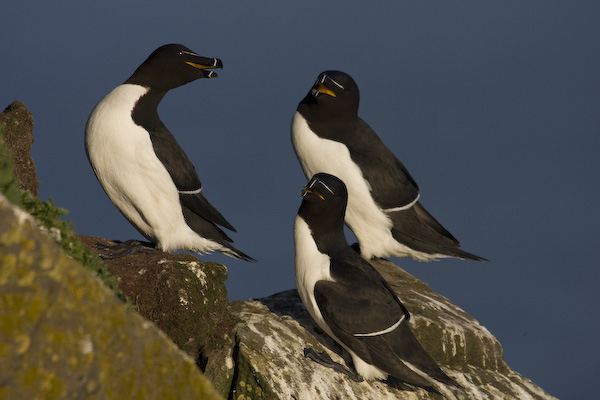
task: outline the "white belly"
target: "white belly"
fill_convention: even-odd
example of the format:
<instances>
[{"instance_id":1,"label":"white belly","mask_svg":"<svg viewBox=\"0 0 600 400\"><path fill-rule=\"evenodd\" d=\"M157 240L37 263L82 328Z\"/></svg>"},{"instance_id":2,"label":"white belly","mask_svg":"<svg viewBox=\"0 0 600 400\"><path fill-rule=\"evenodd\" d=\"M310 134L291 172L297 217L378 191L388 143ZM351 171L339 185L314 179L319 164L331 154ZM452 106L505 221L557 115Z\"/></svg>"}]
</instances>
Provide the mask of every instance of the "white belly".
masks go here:
<instances>
[{"instance_id":1,"label":"white belly","mask_svg":"<svg viewBox=\"0 0 600 400\"><path fill-rule=\"evenodd\" d=\"M112 90L91 112L86 128L85 142L87 155L99 181L110 199L126 218L147 238L165 250L173 248L175 238L194 234L185 222L179 200L177 189L169 174L155 154L148 132L132 122L131 112L138 99L147 92L147 88L137 85L123 84Z\"/></svg>"},{"instance_id":2,"label":"white belly","mask_svg":"<svg viewBox=\"0 0 600 400\"><path fill-rule=\"evenodd\" d=\"M297 289L300 297L310 314L318 325L332 337L334 337L324 320L318 308L314 294L314 287L318 281L333 281L330 274L330 260L328 256L319 252L308 225L300 216L296 216L294 224L295 264L295 277Z\"/></svg>"},{"instance_id":3,"label":"white belly","mask_svg":"<svg viewBox=\"0 0 600 400\"><path fill-rule=\"evenodd\" d=\"M297 289L300 297L312 318L323 331L348 351L352 357L356 371L366 379L385 379L388 375L378 368L362 360L348 347L336 337L326 323L317 305L314 293L315 284L319 281L334 281L330 273L330 260L328 256L319 252L308 225L300 216L296 216L294 225L295 259L295 276Z\"/></svg>"},{"instance_id":4,"label":"white belly","mask_svg":"<svg viewBox=\"0 0 600 400\"><path fill-rule=\"evenodd\" d=\"M305 118L297 111L292 119L292 141L294 148L305 174L308 179L317 173L322 172L336 176L346 184L348 192L348 203L345 218L345 222L353 231L360 243L361 253L364 258L369 259L375 256L383 257L392 255L397 256L404 256L412 251L407 247L397 242L391 234L392 222L372 198L369 184L364 178L361 170L352 160L348 149L344 144L331 140L321 138L311 131Z\"/></svg>"}]
</instances>

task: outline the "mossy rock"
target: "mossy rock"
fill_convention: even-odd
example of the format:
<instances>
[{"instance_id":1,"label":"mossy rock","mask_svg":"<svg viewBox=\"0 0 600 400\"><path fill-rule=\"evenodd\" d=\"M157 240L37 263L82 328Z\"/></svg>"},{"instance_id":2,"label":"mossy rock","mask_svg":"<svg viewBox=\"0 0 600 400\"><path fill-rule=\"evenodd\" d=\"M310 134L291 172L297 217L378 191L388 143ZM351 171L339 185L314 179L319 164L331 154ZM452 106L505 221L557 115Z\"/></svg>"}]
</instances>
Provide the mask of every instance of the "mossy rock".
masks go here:
<instances>
[{"instance_id":1,"label":"mossy rock","mask_svg":"<svg viewBox=\"0 0 600 400\"><path fill-rule=\"evenodd\" d=\"M430 287L389 261L379 260L371 263L386 279L412 314L411 328L422 345L445 372L460 384L463 388L453 388L434 381L435 392L415 387L395 387L380 381L366 382L354 382L346 375L317 364L303 355L304 347L312 347L319 352L326 351L334 361L352 367L349 355L317 326L309 315L295 290L291 290L260 299L233 302L231 309L240 320L235 329L236 347L234 351L236 369L230 399L254 397L260 388L262 399L394 399L399 398L416 400L453 399L517 399L521 400L554 399L528 379L513 371L503 361L501 344L471 316L444 297L431 291Z\"/></svg>"},{"instance_id":2,"label":"mossy rock","mask_svg":"<svg viewBox=\"0 0 600 400\"><path fill-rule=\"evenodd\" d=\"M39 230L31 218L0 195L0 322L0 398L13 399L111 398L178 399L221 399L200 371L193 360L182 352L160 331L117 298L91 274L74 260L66 255L50 236Z\"/></svg>"},{"instance_id":3,"label":"mossy rock","mask_svg":"<svg viewBox=\"0 0 600 400\"><path fill-rule=\"evenodd\" d=\"M233 361L232 357L233 341L232 333L235 321L229 310L229 304L225 281L227 277L227 270L225 266L212 262L205 262L188 253L168 253L157 250L104 260L111 275L117 279L119 288L130 300L140 314L155 324L176 344L192 358L211 381L219 393L226 395L229 391L233 374ZM101 247L114 246L115 242L105 239L79 235L80 240L97 254L109 254Z\"/></svg>"},{"instance_id":4,"label":"mossy rock","mask_svg":"<svg viewBox=\"0 0 600 400\"><path fill-rule=\"evenodd\" d=\"M33 132L33 118L31 114L24 104L19 101L15 101L6 108L0 115L0 138L2 138L10 151L11 157L15 162L14 174L18 181L21 189L29 191L32 195L37 196L39 185L36 168L31 156L31 149L34 141Z\"/></svg>"}]
</instances>

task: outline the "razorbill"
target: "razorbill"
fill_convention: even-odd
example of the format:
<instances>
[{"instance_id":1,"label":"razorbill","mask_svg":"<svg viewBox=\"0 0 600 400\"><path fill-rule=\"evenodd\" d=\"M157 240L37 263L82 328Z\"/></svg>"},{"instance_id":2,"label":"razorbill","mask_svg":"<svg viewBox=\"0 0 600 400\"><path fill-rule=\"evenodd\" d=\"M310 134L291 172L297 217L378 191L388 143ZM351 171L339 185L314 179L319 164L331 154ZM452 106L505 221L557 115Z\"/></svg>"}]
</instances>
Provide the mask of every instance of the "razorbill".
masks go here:
<instances>
[{"instance_id":1,"label":"razorbill","mask_svg":"<svg viewBox=\"0 0 600 400\"><path fill-rule=\"evenodd\" d=\"M357 84L348 74L338 71L327 71L320 74L310 91L299 104L291 124L291 136L294 149L307 179L319 172L330 173L342 179L348 187L349 196L345 222L357 237L361 253L366 260L375 257L411 257L422 262L445 257L479 260L484 259L462 250L459 243L419 202L419 187L404 166L385 145L371 127L358 116L359 100L359 90Z\"/></svg>"},{"instance_id":2,"label":"razorbill","mask_svg":"<svg viewBox=\"0 0 600 400\"><path fill-rule=\"evenodd\" d=\"M85 136L86 153L98 180L112 202L141 234L163 251L186 249L201 253L217 251L229 256L250 261L255 260L230 245L232 241L218 225L234 231L233 227L203 195L201 183L193 165L179 144L162 122L157 111L157 106L169 90L200 78L212 78L218 75L209 69L222 68L222 60L200 56L181 44L170 44L157 48L122 85L118 86L98 103L91 113L87 122Z\"/></svg>"},{"instance_id":3,"label":"razorbill","mask_svg":"<svg viewBox=\"0 0 600 400\"><path fill-rule=\"evenodd\" d=\"M318 172L307 184L302 192L303 199L294 223L295 259L295 278L299 295L310 314L321 329L350 353L357 374L366 380L385 379L390 375L406 383L424 387L431 387L430 377L443 383L458 386L454 381L443 372L417 341L409 326L410 314L381 275L365 260L350 247L345 238L343 230L348 193L345 185L338 177Z\"/></svg>"}]
</instances>

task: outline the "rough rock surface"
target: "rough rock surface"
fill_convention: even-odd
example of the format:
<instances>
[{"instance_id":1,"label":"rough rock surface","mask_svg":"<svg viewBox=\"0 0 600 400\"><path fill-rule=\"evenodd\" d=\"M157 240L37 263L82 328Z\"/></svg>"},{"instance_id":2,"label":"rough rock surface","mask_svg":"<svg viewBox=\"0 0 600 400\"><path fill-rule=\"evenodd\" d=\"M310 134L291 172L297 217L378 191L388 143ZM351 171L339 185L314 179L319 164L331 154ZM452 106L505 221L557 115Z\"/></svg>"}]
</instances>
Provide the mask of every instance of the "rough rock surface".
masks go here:
<instances>
[{"instance_id":1,"label":"rough rock surface","mask_svg":"<svg viewBox=\"0 0 600 400\"><path fill-rule=\"evenodd\" d=\"M216 399L220 398L192 360L183 353L161 332L152 324L127 307L85 269L72 259L66 256L52 238L38 229L30 217L0 196L0 398L5 399L118 399L200 399Z\"/></svg>"},{"instance_id":2,"label":"rough rock surface","mask_svg":"<svg viewBox=\"0 0 600 400\"><path fill-rule=\"evenodd\" d=\"M432 292L427 285L388 261L373 261L374 266L383 274L413 315L411 327L426 350L464 389L452 388L438 383L434 386L439 393L429 392L416 387L394 388L382 382L354 382L344 375L324 367L303 356L303 349L310 345L318 351L327 351L334 361L351 365L350 356L316 326L302 304L295 290L286 291L266 298L232 303L232 310L242 321L236 327L236 369L231 399L238 399L435 399L553 399L532 382L509 368L503 360L501 344L473 318L443 296Z\"/></svg>"},{"instance_id":3,"label":"rough rock surface","mask_svg":"<svg viewBox=\"0 0 600 400\"><path fill-rule=\"evenodd\" d=\"M33 132L33 116L21 101L15 101L6 108L0 115L0 137L4 137L4 140L15 162L15 168L14 173L20 183L20 188L29 191L35 196L37 195L39 186L37 177L36 168L31 156L31 149L34 141Z\"/></svg>"},{"instance_id":4,"label":"rough rock surface","mask_svg":"<svg viewBox=\"0 0 600 400\"><path fill-rule=\"evenodd\" d=\"M136 307L138 312L162 330L184 351L194 359L219 392L225 394L229 392L233 375L233 339L232 332L235 322L228 308L228 297L224 283L227 277L227 268L220 264L202 261L190 254L171 254L156 250L148 254L136 254L104 261L113 277L117 278L120 289ZM81 241L98 254L108 253L98 249L97 244L112 246L115 242L88 236L80 236Z\"/></svg>"},{"instance_id":5,"label":"rough rock surface","mask_svg":"<svg viewBox=\"0 0 600 400\"><path fill-rule=\"evenodd\" d=\"M474 319L441 295L431 292L428 286L391 263L382 260L374 263L413 314L412 327L420 342L445 371L463 386L462 390L436 384L437 393L407 386L399 389L378 381L357 383L304 357L303 349L310 345L318 351L327 351L335 361L350 364L349 356L314 324L294 289L258 300L237 301L229 305L224 284L228 272L223 265L203 262L188 254L169 254L158 251L105 261L110 271L118 279L120 288L135 305L139 314L125 306L83 268L64 254L49 236L37 229L31 219L0 196L0 399L75 398L213 399L222 396L237 400L290 399L553 399L540 388L508 367L502 357L502 348L495 338ZM30 155L33 125L31 115L21 103L15 101L0 117L0 130L7 135L21 187L37 194L37 179ZM80 236L81 240L98 253L95 244L113 245L109 240ZM140 314L156 324L191 358L186 355ZM212 380L214 390L205 378ZM205 371L204 377L197 366Z\"/></svg>"}]
</instances>

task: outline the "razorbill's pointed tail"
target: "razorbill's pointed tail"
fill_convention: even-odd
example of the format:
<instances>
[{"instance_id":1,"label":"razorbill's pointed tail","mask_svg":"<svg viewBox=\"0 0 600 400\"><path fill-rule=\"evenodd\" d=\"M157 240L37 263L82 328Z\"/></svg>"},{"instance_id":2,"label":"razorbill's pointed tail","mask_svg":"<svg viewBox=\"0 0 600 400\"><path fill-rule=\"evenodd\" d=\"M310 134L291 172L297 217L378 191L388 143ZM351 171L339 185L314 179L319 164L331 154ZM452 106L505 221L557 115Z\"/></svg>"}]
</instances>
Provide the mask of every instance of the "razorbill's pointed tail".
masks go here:
<instances>
[{"instance_id":1,"label":"razorbill's pointed tail","mask_svg":"<svg viewBox=\"0 0 600 400\"><path fill-rule=\"evenodd\" d=\"M406 383L424 387L432 387L432 379L453 386L459 386L455 381L444 373L418 342L409 326L410 314L382 276L365 260L348 245L343 233L344 217L347 201L347 188L341 180L329 174L317 173L302 190L303 200L295 220L294 235L296 253L295 260L295 275L298 292L307 309L319 327L350 353L357 373L366 380L383 379L392 376Z\"/></svg>"},{"instance_id":2,"label":"razorbill's pointed tail","mask_svg":"<svg viewBox=\"0 0 600 400\"><path fill-rule=\"evenodd\" d=\"M159 118L157 106L168 91L192 81L203 78L213 78L218 75L212 69L223 68L222 60L201 56L182 45L172 44L159 47L149 56L124 83L116 88L97 104L91 113L86 126L85 145L88 158L98 179L111 201L137 230L160 249L166 251L186 249L201 253L219 251L229 256L249 261L255 260L231 245L232 240L219 226L235 231L233 227L204 196L202 185L193 165L182 148Z\"/></svg>"}]
</instances>

